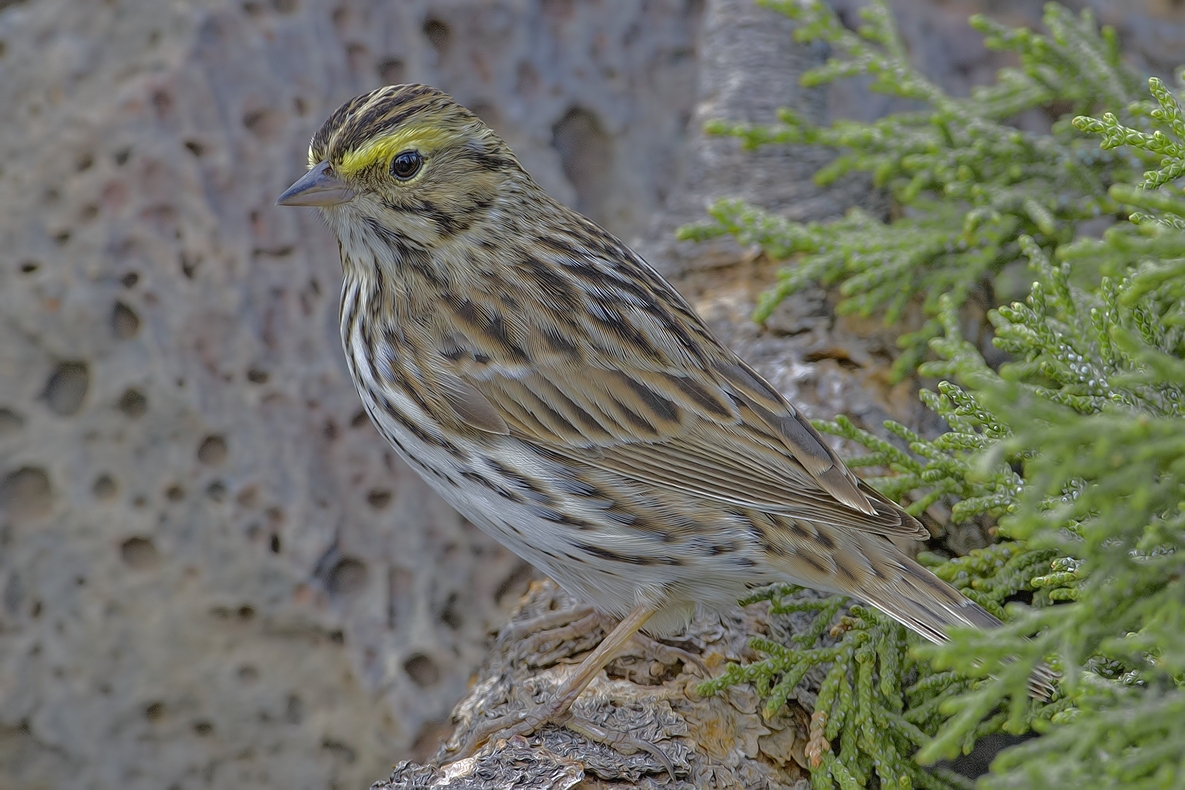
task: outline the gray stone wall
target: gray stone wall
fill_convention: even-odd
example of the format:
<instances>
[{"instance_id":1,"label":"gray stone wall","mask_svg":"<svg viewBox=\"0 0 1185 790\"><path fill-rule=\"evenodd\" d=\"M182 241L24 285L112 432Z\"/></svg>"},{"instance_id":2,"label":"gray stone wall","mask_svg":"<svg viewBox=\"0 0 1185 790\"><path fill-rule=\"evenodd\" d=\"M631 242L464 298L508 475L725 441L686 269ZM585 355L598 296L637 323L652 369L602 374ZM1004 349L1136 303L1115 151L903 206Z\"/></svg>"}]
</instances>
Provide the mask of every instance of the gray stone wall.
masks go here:
<instances>
[{"instance_id":1,"label":"gray stone wall","mask_svg":"<svg viewBox=\"0 0 1185 790\"><path fill-rule=\"evenodd\" d=\"M354 94L394 80L426 81L451 92L497 127L544 187L628 238L642 238L655 263L682 281L731 338L763 361L776 383L823 410L851 407L871 420L910 408L906 390L877 394L878 356L855 353L860 373L742 323L759 282L735 287L735 249L692 250L669 243L669 232L714 197L739 192L813 220L876 197L854 182L823 194L808 184L821 152L770 151L757 160L695 133L700 120L720 112L761 119L784 101L823 118L881 113L887 106L851 87L803 93L771 62L806 68L824 53L788 44L784 22L739 0L439 0L201 0L167 3L156 0L0 0L0 788L365 788L399 758L430 755L494 628L524 590L532 571L437 501L369 427L345 372L335 328L339 271L334 243L312 212L275 209L273 199L303 168L307 140L331 109ZM968 13L987 10L1015 23L1039 19L1038 1L894 0L915 57L944 85L959 92L1000 64L964 26ZM1169 72L1185 37L1185 14L1170 0L1092 1L1146 68ZM817 345L837 342L824 305L805 305ZM739 49L760 44L759 67Z\"/></svg>"}]
</instances>

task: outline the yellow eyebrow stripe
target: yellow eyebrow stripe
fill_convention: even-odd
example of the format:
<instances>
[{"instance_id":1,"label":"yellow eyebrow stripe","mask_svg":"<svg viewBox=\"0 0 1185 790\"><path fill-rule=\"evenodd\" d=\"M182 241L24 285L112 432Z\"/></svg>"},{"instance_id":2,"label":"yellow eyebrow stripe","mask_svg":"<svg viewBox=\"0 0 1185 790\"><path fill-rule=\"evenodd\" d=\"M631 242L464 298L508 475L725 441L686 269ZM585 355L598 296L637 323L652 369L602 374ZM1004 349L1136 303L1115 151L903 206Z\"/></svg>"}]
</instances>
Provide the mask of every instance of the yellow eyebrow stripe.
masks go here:
<instances>
[{"instance_id":1,"label":"yellow eyebrow stripe","mask_svg":"<svg viewBox=\"0 0 1185 790\"><path fill-rule=\"evenodd\" d=\"M456 136L436 127L426 126L414 126L398 129L389 134L373 139L358 149L346 152L337 168L341 175L349 176L377 163L387 161L402 151L414 149L426 155L438 149Z\"/></svg>"}]
</instances>

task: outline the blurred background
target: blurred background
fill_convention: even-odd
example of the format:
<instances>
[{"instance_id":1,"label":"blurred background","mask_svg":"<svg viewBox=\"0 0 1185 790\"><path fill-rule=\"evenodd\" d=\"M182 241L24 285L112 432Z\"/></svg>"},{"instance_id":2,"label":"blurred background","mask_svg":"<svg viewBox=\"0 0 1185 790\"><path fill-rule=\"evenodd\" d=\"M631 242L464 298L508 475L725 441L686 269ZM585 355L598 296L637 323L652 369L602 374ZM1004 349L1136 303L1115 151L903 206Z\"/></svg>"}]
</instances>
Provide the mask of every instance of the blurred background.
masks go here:
<instances>
[{"instance_id":1,"label":"blurred background","mask_svg":"<svg viewBox=\"0 0 1185 790\"><path fill-rule=\"evenodd\" d=\"M873 421L908 408L883 382L883 354L805 355L783 336L800 336L802 315L784 315L763 331L743 323L761 282L736 284L743 250L675 245L670 233L716 197L738 193L802 219L833 217L853 203L878 204L865 183L849 179L824 193L808 183L823 154L805 149L741 155L731 140L705 140L698 130L708 117L769 120L776 106L791 104L815 119L876 117L893 106L852 83L812 92L797 88L796 76L827 53L791 43L787 21L744 0L202 0L0 0L0 788L364 788L398 760L430 756L488 641L532 578L532 570L436 500L372 429L349 382L337 337L337 246L312 212L275 208L273 199L304 170L307 141L330 111L346 99L386 83L421 80L448 91L497 129L544 188L637 245L784 389L821 410L854 409ZM891 0L914 59L937 83L960 95L1004 64L965 23L974 12L1029 26L1040 23L1041 0ZM1185 7L1177 0L1092 0L1141 70L1168 74L1185 43ZM815 344L864 331L819 314ZM856 23L857 0L835 0L845 22Z\"/></svg>"}]
</instances>

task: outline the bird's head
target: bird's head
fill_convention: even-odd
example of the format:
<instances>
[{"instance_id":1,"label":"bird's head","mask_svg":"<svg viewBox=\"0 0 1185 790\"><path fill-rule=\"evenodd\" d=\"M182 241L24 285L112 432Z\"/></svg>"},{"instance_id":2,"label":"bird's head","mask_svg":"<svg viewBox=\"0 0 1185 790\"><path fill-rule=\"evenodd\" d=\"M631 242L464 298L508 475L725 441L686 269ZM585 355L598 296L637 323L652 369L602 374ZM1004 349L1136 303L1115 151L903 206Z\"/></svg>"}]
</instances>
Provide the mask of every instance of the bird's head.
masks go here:
<instances>
[{"instance_id":1,"label":"bird's head","mask_svg":"<svg viewBox=\"0 0 1185 790\"><path fill-rule=\"evenodd\" d=\"M350 100L333 112L314 136L309 147L309 171L280 196L276 203L286 206L317 206L344 244L349 233L364 229L420 247L433 247L485 220L510 182L527 178L516 158L503 141L474 114L434 88L416 84L388 86Z\"/></svg>"}]
</instances>

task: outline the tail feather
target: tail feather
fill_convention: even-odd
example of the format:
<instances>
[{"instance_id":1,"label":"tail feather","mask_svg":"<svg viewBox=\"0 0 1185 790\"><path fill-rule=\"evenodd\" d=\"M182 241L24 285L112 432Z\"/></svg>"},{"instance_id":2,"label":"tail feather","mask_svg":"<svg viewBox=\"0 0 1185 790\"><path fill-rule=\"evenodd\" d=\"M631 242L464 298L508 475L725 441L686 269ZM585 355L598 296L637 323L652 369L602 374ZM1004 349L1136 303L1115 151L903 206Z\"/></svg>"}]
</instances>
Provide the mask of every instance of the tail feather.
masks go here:
<instances>
[{"instance_id":1,"label":"tail feather","mask_svg":"<svg viewBox=\"0 0 1185 790\"><path fill-rule=\"evenodd\" d=\"M932 642L945 644L949 628L970 627L986 630L1000 627L1002 623L993 615L933 574L899 549L884 536L784 517L770 516L770 527L762 531L763 547L772 566L783 576L796 583L816 589L841 593L861 599ZM1043 664L1034 670L1030 683L1031 694L1038 699L1050 699L1056 674Z\"/></svg>"},{"instance_id":2,"label":"tail feather","mask_svg":"<svg viewBox=\"0 0 1185 790\"><path fill-rule=\"evenodd\" d=\"M989 629L1001 626L1001 621L903 553L893 550L859 588L849 591L935 644L947 642L947 629L960 626Z\"/></svg>"},{"instance_id":3,"label":"tail feather","mask_svg":"<svg viewBox=\"0 0 1185 790\"><path fill-rule=\"evenodd\" d=\"M882 579L879 574L873 576L879 583L865 585L865 589L851 591L853 595L866 601L898 622L934 643L942 644L948 641L947 630L952 627L969 626L984 630L1000 627L1003 623L989 612L931 573L919 564L902 554L894 559L901 576L894 584L892 579ZM1059 676L1047 665L1043 663L1035 667L1029 679L1029 693L1033 698L1046 701L1052 698L1054 691L1053 681Z\"/></svg>"},{"instance_id":4,"label":"tail feather","mask_svg":"<svg viewBox=\"0 0 1185 790\"><path fill-rule=\"evenodd\" d=\"M1055 681L1060 678L1060 674L1056 672L1043 661L1033 669L1028 681L1028 688L1030 696L1041 701L1050 701L1055 693Z\"/></svg>"}]
</instances>

